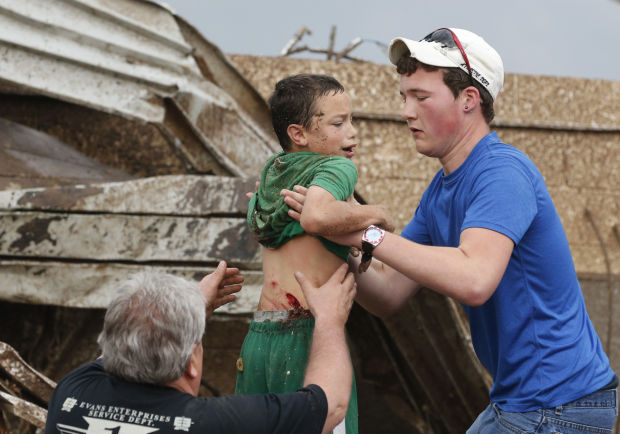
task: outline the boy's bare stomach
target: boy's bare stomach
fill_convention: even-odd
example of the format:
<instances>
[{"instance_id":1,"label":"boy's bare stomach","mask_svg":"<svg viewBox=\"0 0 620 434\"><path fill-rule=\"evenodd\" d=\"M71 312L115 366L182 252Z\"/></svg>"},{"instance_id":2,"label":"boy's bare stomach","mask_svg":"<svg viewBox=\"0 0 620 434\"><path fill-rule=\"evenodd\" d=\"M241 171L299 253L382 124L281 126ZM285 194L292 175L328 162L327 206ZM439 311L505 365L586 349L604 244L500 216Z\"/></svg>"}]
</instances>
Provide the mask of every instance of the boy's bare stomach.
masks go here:
<instances>
[{"instance_id":1,"label":"boy's bare stomach","mask_svg":"<svg viewBox=\"0 0 620 434\"><path fill-rule=\"evenodd\" d=\"M305 234L296 237L276 249L262 248L264 281L258 307L258 311L272 310L309 309L299 285L294 276L294 271L301 271L316 287L324 284L344 261L334 254L328 251L316 237Z\"/></svg>"}]
</instances>

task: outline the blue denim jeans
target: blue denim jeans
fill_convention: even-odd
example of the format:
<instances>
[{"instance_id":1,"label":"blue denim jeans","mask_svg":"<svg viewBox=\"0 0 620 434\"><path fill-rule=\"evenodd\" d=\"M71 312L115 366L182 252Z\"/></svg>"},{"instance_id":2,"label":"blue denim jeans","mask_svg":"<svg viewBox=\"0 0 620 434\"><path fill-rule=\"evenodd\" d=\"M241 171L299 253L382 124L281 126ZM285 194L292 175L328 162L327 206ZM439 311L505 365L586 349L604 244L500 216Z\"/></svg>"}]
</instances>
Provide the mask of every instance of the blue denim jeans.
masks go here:
<instances>
[{"instance_id":1,"label":"blue denim jeans","mask_svg":"<svg viewBox=\"0 0 620 434\"><path fill-rule=\"evenodd\" d=\"M479 415L466 434L490 434L507 433L528 434L532 433L541 434L612 433L615 421L618 413L617 389L601 390L566 404L553 408L521 413L504 411L492 403Z\"/></svg>"}]
</instances>

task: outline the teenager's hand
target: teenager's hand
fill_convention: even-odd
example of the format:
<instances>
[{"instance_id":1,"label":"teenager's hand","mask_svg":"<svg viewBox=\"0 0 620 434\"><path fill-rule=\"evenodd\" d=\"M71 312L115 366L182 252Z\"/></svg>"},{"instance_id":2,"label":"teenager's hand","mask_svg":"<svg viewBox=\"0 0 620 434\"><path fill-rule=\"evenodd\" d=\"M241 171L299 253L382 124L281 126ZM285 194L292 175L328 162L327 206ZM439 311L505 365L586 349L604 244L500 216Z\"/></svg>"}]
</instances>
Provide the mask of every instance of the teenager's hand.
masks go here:
<instances>
[{"instance_id":1,"label":"teenager's hand","mask_svg":"<svg viewBox=\"0 0 620 434\"><path fill-rule=\"evenodd\" d=\"M384 214L384 217L385 221L379 225L380 227L388 232L392 232L393 233L395 229L395 225L393 217L390 212L387 206L381 205L377 205L383 210Z\"/></svg>"},{"instance_id":2,"label":"teenager's hand","mask_svg":"<svg viewBox=\"0 0 620 434\"><path fill-rule=\"evenodd\" d=\"M361 241L362 235L364 231L363 230L359 231L351 232L345 234L329 235L323 237L338 244L351 247L357 250L361 250Z\"/></svg>"},{"instance_id":3,"label":"teenager's hand","mask_svg":"<svg viewBox=\"0 0 620 434\"><path fill-rule=\"evenodd\" d=\"M239 292L242 288L242 284L244 277L239 274L239 268L227 267L226 261L220 261L215 271L205 276L200 283L200 288L204 295L207 303L207 318L209 318L215 309L236 299L235 293Z\"/></svg>"},{"instance_id":4,"label":"teenager's hand","mask_svg":"<svg viewBox=\"0 0 620 434\"><path fill-rule=\"evenodd\" d=\"M356 205L361 205L356 199L354 194L351 194L347 200L346 201L351 204Z\"/></svg>"}]
</instances>

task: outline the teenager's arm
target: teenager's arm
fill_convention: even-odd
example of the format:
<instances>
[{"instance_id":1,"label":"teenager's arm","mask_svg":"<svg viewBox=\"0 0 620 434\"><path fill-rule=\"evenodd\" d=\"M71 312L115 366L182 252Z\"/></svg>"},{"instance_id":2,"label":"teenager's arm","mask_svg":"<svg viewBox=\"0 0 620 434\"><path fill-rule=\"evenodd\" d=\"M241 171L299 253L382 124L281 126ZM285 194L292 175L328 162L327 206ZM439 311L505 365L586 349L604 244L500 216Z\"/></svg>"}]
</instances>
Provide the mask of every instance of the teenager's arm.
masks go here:
<instances>
[{"instance_id":1,"label":"teenager's arm","mask_svg":"<svg viewBox=\"0 0 620 434\"><path fill-rule=\"evenodd\" d=\"M361 205L353 199L347 202L338 200L328 191L318 186L312 186L308 189L296 185L295 191L285 190L281 193L285 196L285 202L289 205L303 200L303 210L300 214L292 208L289 214L300 221L302 227L307 233L326 235L341 234L363 229L373 224L390 231L394 229L391 216L386 207L378 205Z\"/></svg>"},{"instance_id":2,"label":"teenager's arm","mask_svg":"<svg viewBox=\"0 0 620 434\"><path fill-rule=\"evenodd\" d=\"M354 273L357 286L357 292L356 301L369 312L379 317L384 318L392 314L401 308L409 298L419 290L420 286L414 281L378 260L373 258L370 266L367 271L360 273L359 266L361 255L349 257L349 270Z\"/></svg>"},{"instance_id":3,"label":"teenager's arm","mask_svg":"<svg viewBox=\"0 0 620 434\"><path fill-rule=\"evenodd\" d=\"M492 230L481 228L467 228L461 234L459 247L449 247L429 246L416 243L391 233L386 233L383 241L373 252L373 256L396 271L408 277L414 284L411 294L420 286L424 286L471 306L481 305L490 298L499 284L504 274L514 247L513 241L508 237ZM340 244L360 248L362 231L356 231L345 234L335 234L326 237ZM287 203L293 209L288 213L294 218L306 212L307 197L305 202L302 191L295 195L287 196ZM374 274L368 278L378 279L375 283L377 288L388 288L390 280L397 277L390 272L380 277ZM373 294L364 285L360 289L361 294ZM379 295L375 289L375 297Z\"/></svg>"},{"instance_id":4,"label":"teenager's arm","mask_svg":"<svg viewBox=\"0 0 620 434\"><path fill-rule=\"evenodd\" d=\"M321 288L314 287L309 280L300 273L294 274L301 287L315 320L311 350L304 380L304 385L315 384L321 387L327 396L328 406L328 413L322 433L329 433L345 417L350 398L353 374L350 357L346 343L345 326L355 295L355 282L352 274L347 273L347 267L344 263Z\"/></svg>"},{"instance_id":5,"label":"teenager's arm","mask_svg":"<svg viewBox=\"0 0 620 434\"><path fill-rule=\"evenodd\" d=\"M461 233L460 243L458 247L449 247L429 246L416 243L394 234L386 233L382 243L374 249L373 256L393 269L403 274L419 285L429 288L471 306L479 306L490 298L502 279L514 247L513 241L505 235L484 228L468 228ZM337 243L360 248L362 231L349 234L328 237Z\"/></svg>"}]
</instances>

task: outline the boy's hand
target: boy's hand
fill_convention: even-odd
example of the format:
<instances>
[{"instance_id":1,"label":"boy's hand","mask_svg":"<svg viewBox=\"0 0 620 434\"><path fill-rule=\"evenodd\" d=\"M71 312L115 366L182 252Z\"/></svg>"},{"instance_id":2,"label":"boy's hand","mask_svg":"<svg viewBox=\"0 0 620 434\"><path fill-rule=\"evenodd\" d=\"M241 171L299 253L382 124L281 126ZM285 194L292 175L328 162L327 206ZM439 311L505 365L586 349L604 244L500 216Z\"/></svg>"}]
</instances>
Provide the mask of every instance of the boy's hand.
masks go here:
<instances>
[{"instance_id":1,"label":"boy's hand","mask_svg":"<svg viewBox=\"0 0 620 434\"><path fill-rule=\"evenodd\" d=\"M295 277L301 288L308 303L308 305L317 322L320 321L331 323L335 326L343 326L346 322L356 294L356 285L353 274L347 272L348 268L348 264L342 264L325 284L318 288L313 285L301 272L295 272Z\"/></svg>"},{"instance_id":2,"label":"boy's hand","mask_svg":"<svg viewBox=\"0 0 620 434\"><path fill-rule=\"evenodd\" d=\"M256 181L255 186L255 192L248 192L246 193L246 197L250 200L258 189L260 184L260 181Z\"/></svg>"},{"instance_id":3,"label":"boy's hand","mask_svg":"<svg viewBox=\"0 0 620 434\"><path fill-rule=\"evenodd\" d=\"M207 305L207 320L215 309L236 299L235 293L241 291L244 277L239 274L239 268L228 268L225 261L220 261L215 271L205 276L200 282L199 286L205 297Z\"/></svg>"},{"instance_id":4,"label":"boy's hand","mask_svg":"<svg viewBox=\"0 0 620 434\"><path fill-rule=\"evenodd\" d=\"M279 193L285 197L284 202L291 208L288 212L289 216L298 221L300 221L301 215L305 201L308 189L302 186L294 185L293 191L284 189Z\"/></svg>"}]
</instances>

